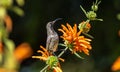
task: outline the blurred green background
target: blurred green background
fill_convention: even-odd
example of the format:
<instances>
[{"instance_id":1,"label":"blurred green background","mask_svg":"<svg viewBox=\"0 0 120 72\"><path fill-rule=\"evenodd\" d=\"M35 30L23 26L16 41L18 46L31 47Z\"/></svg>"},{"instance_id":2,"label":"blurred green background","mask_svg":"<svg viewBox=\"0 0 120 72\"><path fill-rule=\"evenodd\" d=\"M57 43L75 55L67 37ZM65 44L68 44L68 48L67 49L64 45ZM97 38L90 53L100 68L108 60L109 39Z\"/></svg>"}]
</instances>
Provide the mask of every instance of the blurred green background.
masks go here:
<instances>
[{"instance_id":1,"label":"blurred green background","mask_svg":"<svg viewBox=\"0 0 120 72\"><path fill-rule=\"evenodd\" d=\"M25 10L25 15L22 17L20 17L10 12L10 14L13 20L14 25L13 26L13 30L11 34L10 33L10 38L14 40L16 44L17 45L25 41L30 43L33 49L34 53L33 55L41 55L35 52L39 49L40 44L41 46L42 44L45 48L46 38L46 25L48 22L53 20L57 18L63 18L63 20L59 21L55 26L55 30L60 34L57 30L59 28L61 28L61 24L64 24L69 23L72 25L76 23L78 24L84 20L86 20L86 18L80 7L81 4L85 10L88 11L89 11L94 0L25 0L25 5L23 8L24 12ZM70 54L70 52L66 52L62 57L65 58L65 62L61 64L63 71L64 72L112 72L111 70L111 66L115 60L120 54L120 37L118 36L118 32L120 28L120 21L117 17L117 13L118 15L120 12L120 0L102 0L101 4L99 6L99 10L97 11L98 17L98 18L102 18L104 20L103 22L97 21L91 22L92 27L90 32L89 32L94 38L92 42L92 49L90 52L90 56L83 55L83 57L86 59L79 59L73 55ZM21 65L20 72L39 72L45 65L45 63L37 59L27 58L29 59L24 60Z\"/></svg>"}]
</instances>

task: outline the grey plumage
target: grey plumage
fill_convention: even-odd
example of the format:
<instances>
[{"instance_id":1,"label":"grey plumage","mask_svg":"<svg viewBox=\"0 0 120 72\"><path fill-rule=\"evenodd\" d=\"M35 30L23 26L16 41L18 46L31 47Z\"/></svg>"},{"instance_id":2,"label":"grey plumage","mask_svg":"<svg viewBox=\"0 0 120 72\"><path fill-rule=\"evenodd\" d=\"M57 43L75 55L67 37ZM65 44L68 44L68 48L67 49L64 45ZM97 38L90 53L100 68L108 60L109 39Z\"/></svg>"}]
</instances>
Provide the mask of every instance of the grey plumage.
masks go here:
<instances>
[{"instance_id":1,"label":"grey plumage","mask_svg":"<svg viewBox=\"0 0 120 72\"><path fill-rule=\"evenodd\" d=\"M53 25L54 25L56 21L60 20L62 18L59 18L55 20L47 23L46 27L47 31L47 35L46 48L48 51L53 53L54 52L55 52L58 47L59 40L59 36L58 35L55 31L53 27Z\"/></svg>"}]
</instances>

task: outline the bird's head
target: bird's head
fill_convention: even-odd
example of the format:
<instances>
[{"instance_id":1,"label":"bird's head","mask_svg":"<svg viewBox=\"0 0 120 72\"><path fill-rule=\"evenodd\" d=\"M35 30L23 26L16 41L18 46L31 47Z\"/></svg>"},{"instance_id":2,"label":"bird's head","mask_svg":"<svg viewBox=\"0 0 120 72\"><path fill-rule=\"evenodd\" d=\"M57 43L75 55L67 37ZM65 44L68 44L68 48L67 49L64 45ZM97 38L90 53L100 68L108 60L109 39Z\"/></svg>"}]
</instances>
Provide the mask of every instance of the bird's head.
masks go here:
<instances>
[{"instance_id":1,"label":"bird's head","mask_svg":"<svg viewBox=\"0 0 120 72\"><path fill-rule=\"evenodd\" d=\"M55 22L62 19L63 18L59 18L55 19L53 22L52 20L52 24L55 24Z\"/></svg>"},{"instance_id":2,"label":"bird's head","mask_svg":"<svg viewBox=\"0 0 120 72\"><path fill-rule=\"evenodd\" d=\"M58 18L53 21L48 22L46 26L47 29L52 27L55 23L57 21L62 19L63 18Z\"/></svg>"}]
</instances>

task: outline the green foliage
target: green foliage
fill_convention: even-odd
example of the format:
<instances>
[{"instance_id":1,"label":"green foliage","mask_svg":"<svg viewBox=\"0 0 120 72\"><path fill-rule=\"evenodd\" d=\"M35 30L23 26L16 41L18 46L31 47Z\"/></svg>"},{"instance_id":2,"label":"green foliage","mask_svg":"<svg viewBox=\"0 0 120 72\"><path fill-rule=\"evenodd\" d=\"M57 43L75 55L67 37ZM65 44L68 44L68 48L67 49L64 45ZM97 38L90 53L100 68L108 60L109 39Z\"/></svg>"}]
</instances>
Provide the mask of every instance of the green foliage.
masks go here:
<instances>
[{"instance_id":1,"label":"green foliage","mask_svg":"<svg viewBox=\"0 0 120 72\"><path fill-rule=\"evenodd\" d=\"M4 7L0 7L0 21L2 18L3 20L6 14L6 9Z\"/></svg>"},{"instance_id":2,"label":"green foliage","mask_svg":"<svg viewBox=\"0 0 120 72\"><path fill-rule=\"evenodd\" d=\"M15 6L11 8L13 12L14 11L17 15L22 16L24 15L24 11L20 8L16 6Z\"/></svg>"},{"instance_id":3,"label":"green foliage","mask_svg":"<svg viewBox=\"0 0 120 72\"><path fill-rule=\"evenodd\" d=\"M25 1L23 0L16 0L16 1L19 6L23 6L25 3Z\"/></svg>"},{"instance_id":4,"label":"green foliage","mask_svg":"<svg viewBox=\"0 0 120 72\"><path fill-rule=\"evenodd\" d=\"M13 3L13 0L0 0L0 6L2 6L6 8L11 7Z\"/></svg>"}]
</instances>

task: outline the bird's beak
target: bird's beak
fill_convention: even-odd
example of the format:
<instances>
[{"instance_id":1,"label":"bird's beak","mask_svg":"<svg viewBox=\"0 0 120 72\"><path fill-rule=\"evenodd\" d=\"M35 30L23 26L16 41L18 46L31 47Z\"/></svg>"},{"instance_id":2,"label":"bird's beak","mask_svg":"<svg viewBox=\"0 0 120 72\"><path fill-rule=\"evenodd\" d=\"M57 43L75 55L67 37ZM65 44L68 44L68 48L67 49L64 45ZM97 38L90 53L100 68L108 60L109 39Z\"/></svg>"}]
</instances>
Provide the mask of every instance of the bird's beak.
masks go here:
<instances>
[{"instance_id":1,"label":"bird's beak","mask_svg":"<svg viewBox=\"0 0 120 72\"><path fill-rule=\"evenodd\" d=\"M56 21L61 20L62 20L62 18L58 18L54 20L53 23L53 25Z\"/></svg>"}]
</instances>

